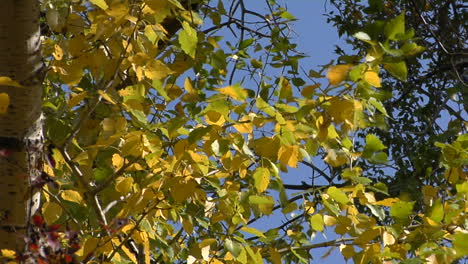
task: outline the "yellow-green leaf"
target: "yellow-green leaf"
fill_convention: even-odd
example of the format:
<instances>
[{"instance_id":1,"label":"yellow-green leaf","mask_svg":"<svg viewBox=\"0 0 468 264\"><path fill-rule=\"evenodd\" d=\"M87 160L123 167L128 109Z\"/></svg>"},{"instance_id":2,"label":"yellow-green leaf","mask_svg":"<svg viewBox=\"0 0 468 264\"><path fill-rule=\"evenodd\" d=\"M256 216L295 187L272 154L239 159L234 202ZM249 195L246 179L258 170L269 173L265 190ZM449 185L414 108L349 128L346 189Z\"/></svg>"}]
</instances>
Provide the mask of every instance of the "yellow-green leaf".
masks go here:
<instances>
[{"instance_id":1,"label":"yellow-green leaf","mask_svg":"<svg viewBox=\"0 0 468 264\"><path fill-rule=\"evenodd\" d=\"M323 218L321 214L316 214L312 216L311 215L310 220L311 228L314 230L321 232L324 230L324 222Z\"/></svg>"},{"instance_id":2,"label":"yellow-green leaf","mask_svg":"<svg viewBox=\"0 0 468 264\"><path fill-rule=\"evenodd\" d=\"M10 77L3 76L1 77L0 78L0 86L7 86L18 87L22 87L22 85L21 85L17 82L11 79Z\"/></svg>"},{"instance_id":3,"label":"yellow-green leaf","mask_svg":"<svg viewBox=\"0 0 468 264\"><path fill-rule=\"evenodd\" d=\"M247 91L238 85L233 85L231 86L227 86L222 88L214 89L216 90L222 94L226 95L232 98L240 101L244 101L247 97Z\"/></svg>"},{"instance_id":4,"label":"yellow-green leaf","mask_svg":"<svg viewBox=\"0 0 468 264\"><path fill-rule=\"evenodd\" d=\"M115 187L116 190L123 195L125 195L129 192L130 192L133 182L133 178L129 177L118 177L116 180L117 183Z\"/></svg>"},{"instance_id":5,"label":"yellow-green leaf","mask_svg":"<svg viewBox=\"0 0 468 264\"><path fill-rule=\"evenodd\" d=\"M8 94L6 93L0 93L0 114L4 114L7 113L10 102L10 99Z\"/></svg>"},{"instance_id":6,"label":"yellow-green leaf","mask_svg":"<svg viewBox=\"0 0 468 264\"><path fill-rule=\"evenodd\" d=\"M109 7L108 6L105 0L90 0L90 2L94 4L104 10L105 10Z\"/></svg>"},{"instance_id":7,"label":"yellow-green leaf","mask_svg":"<svg viewBox=\"0 0 468 264\"><path fill-rule=\"evenodd\" d=\"M72 202L73 202L80 204L83 200L83 199L80 193L76 191L72 190L66 190L61 193L62 200L63 199Z\"/></svg>"},{"instance_id":8,"label":"yellow-green leaf","mask_svg":"<svg viewBox=\"0 0 468 264\"><path fill-rule=\"evenodd\" d=\"M345 205L349 203L350 201L347 195L342 191L336 187L332 186L333 187L328 188L327 193L331 198L341 204Z\"/></svg>"},{"instance_id":9,"label":"yellow-green leaf","mask_svg":"<svg viewBox=\"0 0 468 264\"><path fill-rule=\"evenodd\" d=\"M245 226L240 229L240 230L254 235L259 237L264 238L265 236L263 232L257 229L250 227Z\"/></svg>"},{"instance_id":10,"label":"yellow-green leaf","mask_svg":"<svg viewBox=\"0 0 468 264\"><path fill-rule=\"evenodd\" d=\"M346 79L348 72L351 68L353 66L349 64L345 64L343 65L339 65L333 66L328 70L327 75L326 75L331 85L336 85L340 83Z\"/></svg>"},{"instance_id":11,"label":"yellow-green leaf","mask_svg":"<svg viewBox=\"0 0 468 264\"><path fill-rule=\"evenodd\" d=\"M195 58L196 49L198 41L197 34L197 33L188 23L184 21L182 24L183 29L179 34L179 42L183 51L188 55L193 58Z\"/></svg>"},{"instance_id":12,"label":"yellow-green leaf","mask_svg":"<svg viewBox=\"0 0 468 264\"><path fill-rule=\"evenodd\" d=\"M51 202L45 202L42 208L42 213L44 217L44 219L47 224L51 224L55 222L55 221L59 219L62 213L62 208L57 203Z\"/></svg>"},{"instance_id":13,"label":"yellow-green leaf","mask_svg":"<svg viewBox=\"0 0 468 264\"><path fill-rule=\"evenodd\" d=\"M269 184L270 180L270 171L266 168L260 167L256 169L253 175L256 190L260 193L264 192L267 188Z\"/></svg>"}]
</instances>

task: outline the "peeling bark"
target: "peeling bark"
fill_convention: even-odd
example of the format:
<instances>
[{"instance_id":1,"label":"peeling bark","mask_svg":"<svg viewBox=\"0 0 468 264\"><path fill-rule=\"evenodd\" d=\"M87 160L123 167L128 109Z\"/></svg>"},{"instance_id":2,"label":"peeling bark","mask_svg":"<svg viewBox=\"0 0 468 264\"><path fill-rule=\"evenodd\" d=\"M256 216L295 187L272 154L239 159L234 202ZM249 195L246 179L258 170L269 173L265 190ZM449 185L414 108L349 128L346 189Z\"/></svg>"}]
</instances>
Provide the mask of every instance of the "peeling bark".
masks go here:
<instances>
[{"instance_id":1,"label":"peeling bark","mask_svg":"<svg viewBox=\"0 0 468 264\"><path fill-rule=\"evenodd\" d=\"M24 237L27 233L27 227L31 215L37 208L39 204L39 191L31 186L35 178L40 176L42 169L42 117L41 113L42 97L43 65L40 47L39 4L37 0L1 0L0 5L0 76L7 76L22 85L22 87L0 86L0 93L7 93L10 98L10 104L6 114L0 115L0 151L4 154L0 156L0 248L6 248L16 250L22 250L24 246Z\"/></svg>"}]
</instances>

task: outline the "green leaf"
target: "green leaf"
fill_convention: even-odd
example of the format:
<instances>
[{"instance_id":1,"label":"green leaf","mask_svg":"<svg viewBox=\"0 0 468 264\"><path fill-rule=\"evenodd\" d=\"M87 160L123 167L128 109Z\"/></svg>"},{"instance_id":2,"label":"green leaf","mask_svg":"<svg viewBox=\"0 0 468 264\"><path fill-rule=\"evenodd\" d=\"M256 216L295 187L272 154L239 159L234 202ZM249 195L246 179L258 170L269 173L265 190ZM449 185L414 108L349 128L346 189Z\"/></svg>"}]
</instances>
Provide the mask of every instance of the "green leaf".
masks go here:
<instances>
[{"instance_id":1,"label":"green leaf","mask_svg":"<svg viewBox=\"0 0 468 264\"><path fill-rule=\"evenodd\" d=\"M439 223L443 220L444 216L444 210L442 202L441 203L440 199L437 199L432 206L430 212L428 216L433 220L438 223Z\"/></svg>"},{"instance_id":2,"label":"green leaf","mask_svg":"<svg viewBox=\"0 0 468 264\"><path fill-rule=\"evenodd\" d=\"M382 207L378 206L379 205L366 204L366 205L371 211L371 212L374 216L378 217L379 220L384 220L385 216L385 212Z\"/></svg>"},{"instance_id":3,"label":"green leaf","mask_svg":"<svg viewBox=\"0 0 468 264\"><path fill-rule=\"evenodd\" d=\"M363 151L362 157L365 158L369 158L376 152L381 150L386 149L386 146L382 144L382 143L378 137L372 134L368 134L366 137L366 144Z\"/></svg>"},{"instance_id":4,"label":"green leaf","mask_svg":"<svg viewBox=\"0 0 468 264\"><path fill-rule=\"evenodd\" d=\"M398 219L407 219L412 213L413 207L415 202L397 201L399 202L397 202L391 206L390 210L390 214L394 217Z\"/></svg>"},{"instance_id":5,"label":"green leaf","mask_svg":"<svg viewBox=\"0 0 468 264\"><path fill-rule=\"evenodd\" d=\"M370 99L369 97L368 103L375 107L378 110L387 117L388 117L388 114L386 110L381 101L380 101L373 97L371 97Z\"/></svg>"},{"instance_id":6,"label":"green leaf","mask_svg":"<svg viewBox=\"0 0 468 264\"><path fill-rule=\"evenodd\" d=\"M274 199L273 201L272 197L268 196L251 195L250 197L249 195L249 203L252 204L258 204L256 205L265 204L274 204Z\"/></svg>"},{"instance_id":7,"label":"green leaf","mask_svg":"<svg viewBox=\"0 0 468 264\"><path fill-rule=\"evenodd\" d=\"M384 68L394 77L402 81L406 81L407 79L407 70L406 63L403 61L399 62L393 63L384 63Z\"/></svg>"},{"instance_id":8,"label":"green leaf","mask_svg":"<svg viewBox=\"0 0 468 264\"><path fill-rule=\"evenodd\" d=\"M285 19L288 20L296 20L296 16L295 18L290 12L286 11L283 12L279 15L280 17Z\"/></svg>"},{"instance_id":9,"label":"green leaf","mask_svg":"<svg viewBox=\"0 0 468 264\"><path fill-rule=\"evenodd\" d=\"M239 50L244 49L250 46L254 41L254 39L245 39L247 40L243 40L239 45Z\"/></svg>"},{"instance_id":10,"label":"green leaf","mask_svg":"<svg viewBox=\"0 0 468 264\"><path fill-rule=\"evenodd\" d=\"M341 204L345 205L349 203L350 201L348 197L344 192L337 188L333 186L329 188L328 187L327 193L331 198Z\"/></svg>"},{"instance_id":11,"label":"green leaf","mask_svg":"<svg viewBox=\"0 0 468 264\"><path fill-rule=\"evenodd\" d=\"M242 250L242 248L241 244L228 238L226 238L224 242L225 244L226 249L235 257L238 258Z\"/></svg>"},{"instance_id":12,"label":"green leaf","mask_svg":"<svg viewBox=\"0 0 468 264\"><path fill-rule=\"evenodd\" d=\"M454 235L453 245L456 252L456 255L459 257L467 256L468 254L468 246L467 248L468 242L468 234L459 232Z\"/></svg>"},{"instance_id":13,"label":"green leaf","mask_svg":"<svg viewBox=\"0 0 468 264\"><path fill-rule=\"evenodd\" d=\"M397 35L400 34L404 34L405 32L405 15L403 11L401 14L396 17L392 19L385 25L384 32L386 37L391 40L398 40Z\"/></svg>"},{"instance_id":14,"label":"green leaf","mask_svg":"<svg viewBox=\"0 0 468 264\"><path fill-rule=\"evenodd\" d=\"M193 58L195 57L196 49L198 41L197 34L197 33L188 23L184 21L182 24L183 29L179 34L179 42L181 45L182 50L188 55Z\"/></svg>"}]
</instances>

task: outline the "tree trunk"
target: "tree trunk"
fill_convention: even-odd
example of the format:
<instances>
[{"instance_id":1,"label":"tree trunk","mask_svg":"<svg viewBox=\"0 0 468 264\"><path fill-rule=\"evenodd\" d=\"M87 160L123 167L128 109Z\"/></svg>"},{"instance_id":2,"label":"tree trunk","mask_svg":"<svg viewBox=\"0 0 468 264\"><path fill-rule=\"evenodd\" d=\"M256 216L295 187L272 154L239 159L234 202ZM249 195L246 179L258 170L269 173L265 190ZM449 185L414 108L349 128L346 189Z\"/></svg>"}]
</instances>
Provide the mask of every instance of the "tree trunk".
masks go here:
<instances>
[{"instance_id":1,"label":"tree trunk","mask_svg":"<svg viewBox=\"0 0 468 264\"><path fill-rule=\"evenodd\" d=\"M6 113L0 115L0 249L6 248L14 250L23 250L24 244L24 239L31 216L39 205L39 192L36 188L32 188L32 183L39 177L42 170L42 146L43 142L42 131L41 99L44 68L41 55L40 44L39 9L39 4L37 0L0 0L0 77L8 77L19 83L22 87L9 86L4 82L0 82L0 93L7 93L11 100Z\"/></svg>"}]
</instances>

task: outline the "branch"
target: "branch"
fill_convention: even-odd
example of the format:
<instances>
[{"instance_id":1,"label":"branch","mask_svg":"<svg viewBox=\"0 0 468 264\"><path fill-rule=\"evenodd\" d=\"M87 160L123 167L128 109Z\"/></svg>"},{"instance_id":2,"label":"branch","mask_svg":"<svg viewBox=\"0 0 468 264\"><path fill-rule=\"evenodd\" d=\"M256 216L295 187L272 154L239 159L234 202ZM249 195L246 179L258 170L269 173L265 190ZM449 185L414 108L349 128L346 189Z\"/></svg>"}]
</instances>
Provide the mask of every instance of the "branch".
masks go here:
<instances>
[{"instance_id":1,"label":"branch","mask_svg":"<svg viewBox=\"0 0 468 264\"><path fill-rule=\"evenodd\" d=\"M298 247L288 247L277 250L279 254L288 252L292 250L298 250L302 249L305 250L309 250L314 248L318 248L334 246L338 246L339 244L343 244L350 241L354 241L356 238L352 237L354 238L342 238L328 241L324 242L307 245L302 246Z\"/></svg>"}]
</instances>

